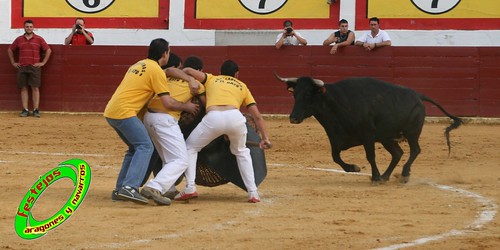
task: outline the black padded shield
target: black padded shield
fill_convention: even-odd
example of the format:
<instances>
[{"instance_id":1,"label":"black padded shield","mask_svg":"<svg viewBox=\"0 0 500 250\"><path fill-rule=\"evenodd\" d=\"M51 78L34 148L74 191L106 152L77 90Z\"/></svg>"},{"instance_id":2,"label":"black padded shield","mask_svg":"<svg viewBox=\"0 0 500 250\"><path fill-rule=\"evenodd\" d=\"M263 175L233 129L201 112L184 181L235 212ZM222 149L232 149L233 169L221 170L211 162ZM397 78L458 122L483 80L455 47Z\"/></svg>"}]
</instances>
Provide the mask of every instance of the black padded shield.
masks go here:
<instances>
[{"instance_id":1,"label":"black padded shield","mask_svg":"<svg viewBox=\"0 0 500 250\"><path fill-rule=\"evenodd\" d=\"M230 152L229 143L223 136L220 136L200 151L198 155L198 165L202 164L205 165L223 178L243 189L246 190L246 188L241 177L235 156ZM256 130L247 123L247 146L250 150L253 166L256 185L259 186L265 178L267 174L267 168L265 158L264 150L260 149L258 145L261 139Z\"/></svg>"},{"instance_id":2,"label":"black padded shield","mask_svg":"<svg viewBox=\"0 0 500 250\"><path fill-rule=\"evenodd\" d=\"M197 169L196 184L204 186L213 187L225 184L231 182L244 190L246 190L237 165L236 157L230 152L229 145L229 141L225 140L224 136L220 136L206 146L199 152L197 162ZM264 180L267 174L267 169L264 151L257 146L261 139L255 129L247 121L247 146L250 150L253 165L255 180L257 187ZM158 155L156 149L151 158L148 169L141 186L145 184L153 172L154 176L162 169L162 162ZM200 112L197 119L194 120L194 124L188 126L184 124L180 127L186 139L192 131L201 120L204 114ZM180 183L180 178L175 184Z\"/></svg>"}]
</instances>

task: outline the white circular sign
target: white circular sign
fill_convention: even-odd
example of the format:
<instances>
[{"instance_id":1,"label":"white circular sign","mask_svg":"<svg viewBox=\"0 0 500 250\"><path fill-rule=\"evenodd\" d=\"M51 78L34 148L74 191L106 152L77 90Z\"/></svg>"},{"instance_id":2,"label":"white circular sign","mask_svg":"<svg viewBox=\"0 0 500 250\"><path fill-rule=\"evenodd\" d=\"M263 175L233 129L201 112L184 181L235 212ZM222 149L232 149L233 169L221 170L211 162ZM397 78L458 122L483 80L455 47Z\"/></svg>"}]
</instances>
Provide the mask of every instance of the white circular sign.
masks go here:
<instances>
[{"instance_id":1,"label":"white circular sign","mask_svg":"<svg viewBox=\"0 0 500 250\"><path fill-rule=\"evenodd\" d=\"M85 13L95 13L100 12L111 6L113 4L114 0L66 0L66 1L70 6L78 11Z\"/></svg>"},{"instance_id":2,"label":"white circular sign","mask_svg":"<svg viewBox=\"0 0 500 250\"><path fill-rule=\"evenodd\" d=\"M262 14L260 15L270 14L278 10L284 6L286 4L287 0L239 0L240 4L248 10L256 14Z\"/></svg>"},{"instance_id":3,"label":"white circular sign","mask_svg":"<svg viewBox=\"0 0 500 250\"><path fill-rule=\"evenodd\" d=\"M420 10L426 13L431 14L442 14L447 12L451 10L457 6L459 4L461 0L411 0L412 3Z\"/></svg>"}]
</instances>

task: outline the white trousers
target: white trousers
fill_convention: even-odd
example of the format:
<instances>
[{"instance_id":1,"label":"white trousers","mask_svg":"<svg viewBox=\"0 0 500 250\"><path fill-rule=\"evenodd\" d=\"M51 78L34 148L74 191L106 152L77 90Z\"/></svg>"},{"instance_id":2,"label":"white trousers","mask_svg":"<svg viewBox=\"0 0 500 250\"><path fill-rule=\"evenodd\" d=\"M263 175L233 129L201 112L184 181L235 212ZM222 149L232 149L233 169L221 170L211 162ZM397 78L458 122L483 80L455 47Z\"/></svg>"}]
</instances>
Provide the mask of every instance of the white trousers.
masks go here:
<instances>
[{"instance_id":1,"label":"white trousers","mask_svg":"<svg viewBox=\"0 0 500 250\"><path fill-rule=\"evenodd\" d=\"M192 132L186 141L188 155L189 165L185 174L187 185L195 185L197 156L199 151L211 142L216 138L224 134L228 136L230 143L230 152L235 155L240 174L248 192L258 190L255 181L253 167L250 151L246 146L247 134L246 119L238 109L222 111L210 111L204 116L202 120Z\"/></svg>"},{"instance_id":2,"label":"white trousers","mask_svg":"<svg viewBox=\"0 0 500 250\"><path fill-rule=\"evenodd\" d=\"M147 130L163 163L162 169L160 171L156 176L144 185L158 190L163 194L169 190L174 185L176 181L186 170L188 166L187 150L185 140L178 124L177 120L168 114L162 113L154 113L146 112L144 119L144 123Z\"/></svg>"}]
</instances>

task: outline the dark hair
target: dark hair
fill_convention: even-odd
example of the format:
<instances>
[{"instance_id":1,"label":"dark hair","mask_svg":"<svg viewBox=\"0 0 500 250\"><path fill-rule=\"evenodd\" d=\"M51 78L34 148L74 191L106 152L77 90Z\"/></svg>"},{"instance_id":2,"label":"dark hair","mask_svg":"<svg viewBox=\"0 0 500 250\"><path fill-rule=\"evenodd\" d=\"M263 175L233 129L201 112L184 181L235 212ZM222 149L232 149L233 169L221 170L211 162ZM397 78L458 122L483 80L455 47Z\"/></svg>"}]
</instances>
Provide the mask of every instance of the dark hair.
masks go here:
<instances>
[{"instance_id":1,"label":"dark hair","mask_svg":"<svg viewBox=\"0 0 500 250\"><path fill-rule=\"evenodd\" d=\"M158 38L153 40L152 41L149 46L148 55L148 59L151 59L157 61L164 55L162 54L169 51L169 42L162 38Z\"/></svg>"},{"instance_id":2,"label":"dark hair","mask_svg":"<svg viewBox=\"0 0 500 250\"><path fill-rule=\"evenodd\" d=\"M342 19L339 21L339 25L341 25L343 23L348 24L348 21L346 19Z\"/></svg>"},{"instance_id":3,"label":"dark hair","mask_svg":"<svg viewBox=\"0 0 500 250\"><path fill-rule=\"evenodd\" d=\"M186 58L184 63L184 67L188 67L192 68L196 70L202 70L204 66L203 63L203 62L200 57L194 56L190 56Z\"/></svg>"},{"instance_id":4,"label":"dark hair","mask_svg":"<svg viewBox=\"0 0 500 250\"><path fill-rule=\"evenodd\" d=\"M79 17L75 19L75 23L77 20L82 20L85 24L85 22L84 18L80 17Z\"/></svg>"},{"instance_id":5,"label":"dark hair","mask_svg":"<svg viewBox=\"0 0 500 250\"><path fill-rule=\"evenodd\" d=\"M34 24L32 20L29 19L24 21L24 26L27 22L28 23Z\"/></svg>"},{"instance_id":6,"label":"dark hair","mask_svg":"<svg viewBox=\"0 0 500 250\"><path fill-rule=\"evenodd\" d=\"M180 57L173 53L170 53L169 58L169 59L166 65L162 66L162 68L176 67L177 69L182 63L182 59Z\"/></svg>"},{"instance_id":7,"label":"dark hair","mask_svg":"<svg viewBox=\"0 0 500 250\"><path fill-rule=\"evenodd\" d=\"M234 77L239 70L239 68L237 64L234 61L230 60L226 60L221 66L220 73L221 71L221 75L225 75Z\"/></svg>"},{"instance_id":8,"label":"dark hair","mask_svg":"<svg viewBox=\"0 0 500 250\"><path fill-rule=\"evenodd\" d=\"M289 26L293 26L293 25L292 21L288 20L285 20L283 24L283 27Z\"/></svg>"},{"instance_id":9,"label":"dark hair","mask_svg":"<svg viewBox=\"0 0 500 250\"><path fill-rule=\"evenodd\" d=\"M369 19L370 23L372 21L376 21L378 25L380 22L380 21L377 17L373 17Z\"/></svg>"}]
</instances>

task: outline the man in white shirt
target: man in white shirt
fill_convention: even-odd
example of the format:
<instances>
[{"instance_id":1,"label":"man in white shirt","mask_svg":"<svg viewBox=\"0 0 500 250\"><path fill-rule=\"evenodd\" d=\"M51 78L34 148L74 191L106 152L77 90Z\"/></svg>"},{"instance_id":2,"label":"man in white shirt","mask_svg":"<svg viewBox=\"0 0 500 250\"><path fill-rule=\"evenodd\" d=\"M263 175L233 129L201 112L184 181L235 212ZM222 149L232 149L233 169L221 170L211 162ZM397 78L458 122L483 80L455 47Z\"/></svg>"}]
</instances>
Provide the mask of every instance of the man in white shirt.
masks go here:
<instances>
[{"instance_id":1,"label":"man in white shirt","mask_svg":"<svg viewBox=\"0 0 500 250\"><path fill-rule=\"evenodd\" d=\"M379 20L376 16L369 19L369 21L371 30L363 35L357 39L355 45L362 46L365 50L370 51L376 48L387 46L391 46L391 40L387 32L380 29Z\"/></svg>"},{"instance_id":2,"label":"man in white shirt","mask_svg":"<svg viewBox=\"0 0 500 250\"><path fill-rule=\"evenodd\" d=\"M280 48L284 45L307 45L307 41L301 36L299 32L295 31L293 28L293 24L290 20L286 20L283 25L284 27L283 32L277 35L277 39L275 44L276 48Z\"/></svg>"}]
</instances>

